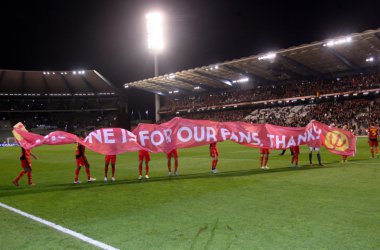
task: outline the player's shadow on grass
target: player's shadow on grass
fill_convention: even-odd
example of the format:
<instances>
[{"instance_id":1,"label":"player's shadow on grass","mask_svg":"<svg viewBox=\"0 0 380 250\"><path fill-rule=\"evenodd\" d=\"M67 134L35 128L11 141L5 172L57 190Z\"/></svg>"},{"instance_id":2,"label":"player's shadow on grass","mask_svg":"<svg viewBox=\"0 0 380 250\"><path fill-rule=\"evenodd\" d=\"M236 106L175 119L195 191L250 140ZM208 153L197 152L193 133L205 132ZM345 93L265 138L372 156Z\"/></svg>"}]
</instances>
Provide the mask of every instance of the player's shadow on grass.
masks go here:
<instances>
[{"instance_id":1,"label":"player's shadow on grass","mask_svg":"<svg viewBox=\"0 0 380 250\"><path fill-rule=\"evenodd\" d=\"M79 184L65 183L49 185L44 185L32 187L22 186L17 188L12 186L0 186L0 198L3 197L33 194L47 192L57 192L70 190L96 188L98 187L120 185L140 185L146 183L160 182L177 181L193 179L219 178L234 177L268 174L295 171L304 171L322 169L328 167L327 165L323 167L319 166L303 166L299 168L284 167L265 170L254 168L256 169L250 169L244 170L220 172L216 174L208 172L181 175L174 177L163 176L159 177L152 177L149 179L140 180L136 179L118 180L114 182L109 182L105 183L102 181L97 181L93 183L83 183Z\"/></svg>"}]
</instances>

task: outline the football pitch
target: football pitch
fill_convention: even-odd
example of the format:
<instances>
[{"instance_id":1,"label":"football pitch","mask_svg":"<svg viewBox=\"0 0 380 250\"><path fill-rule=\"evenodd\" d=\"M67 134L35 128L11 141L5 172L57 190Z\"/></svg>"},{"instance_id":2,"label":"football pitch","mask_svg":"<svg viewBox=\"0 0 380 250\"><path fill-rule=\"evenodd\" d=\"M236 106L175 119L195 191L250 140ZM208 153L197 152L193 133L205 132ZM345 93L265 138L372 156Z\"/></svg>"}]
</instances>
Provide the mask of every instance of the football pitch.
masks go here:
<instances>
[{"instance_id":1,"label":"football pitch","mask_svg":"<svg viewBox=\"0 0 380 250\"><path fill-rule=\"evenodd\" d=\"M356 157L350 158L348 163L340 163L341 157L330 153L323 149L321 154L325 167L308 167L308 148L301 147L300 163L302 168L289 168L291 156L288 150L284 156L279 156L280 151L271 151L267 170L259 170L259 150L246 147L230 142L218 143L220 155L217 174L210 173L211 161L207 146L179 150L179 177L167 177L166 158L165 154L152 154L150 180L137 180L138 174L137 152L123 154L118 156L115 182L104 183L104 156L88 151L87 156L91 165L92 175L98 179L95 183L87 183L84 168L80 174L81 185L73 185L75 162L75 145L55 146L44 146L32 150L40 158L33 161L33 180L37 185L33 187L26 186L27 176L23 176L17 189L11 182L21 170L19 160L20 148L0 148L0 202L39 217L120 249L380 249L380 159L370 159L369 147L365 138L358 140ZM0 207L0 249L97 249L87 243ZM316 154L313 162L317 163Z\"/></svg>"}]
</instances>

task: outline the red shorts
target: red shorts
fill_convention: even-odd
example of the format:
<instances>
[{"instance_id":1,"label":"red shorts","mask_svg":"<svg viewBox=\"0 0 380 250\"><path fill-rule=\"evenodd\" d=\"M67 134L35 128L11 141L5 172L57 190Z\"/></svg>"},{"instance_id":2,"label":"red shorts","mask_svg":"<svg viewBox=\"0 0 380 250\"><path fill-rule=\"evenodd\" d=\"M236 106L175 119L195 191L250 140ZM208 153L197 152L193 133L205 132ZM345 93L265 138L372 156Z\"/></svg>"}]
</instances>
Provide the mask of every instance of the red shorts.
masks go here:
<instances>
[{"instance_id":1,"label":"red shorts","mask_svg":"<svg viewBox=\"0 0 380 250\"><path fill-rule=\"evenodd\" d=\"M115 164L116 162L116 155L106 155L105 158L105 164L110 164L108 163Z\"/></svg>"},{"instance_id":2,"label":"red shorts","mask_svg":"<svg viewBox=\"0 0 380 250\"><path fill-rule=\"evenodd\" d=\"M378 147L378 140L375 139L375 140L370 139L369 142L369 146L372 147Z\"/></svg>"},{"instance_id":3,"label":"red shorts","mask_svg":"<svg viewBox=\"0 0 380 250\"><path fill-rule=\"evenodd\" d=\"M144 150L140 150L138 155L139 161L143 161L145 157L145 161L147 161L147 162L151 160L150 157L150 156L149 152Z\"/></svg>"},{"instance_id":4,"label":"red shorts","mask_svg":"<svg viewBox=\"0 0 380 250\"><path fill-rule=\"evenodd\" d=\"M30 167L31 169L31 165L32 166L30 161L25 160L21 160L21 167L24 168Z\"/></svg>"},{"instance_id":5,"label":"red shorts","mask_svg":"<svg viewBox=\"0 0 380 250\"><path fill-rule=\"evenodd\" d=\"M300 154L300 150L299 146L295 146L291 147L291 149L294 155L295 154Z\"/></svg>"},{"instance_id":6,"label":"red shorts","mask_svg":"<svg viewBox=\"0 0 380 250\"><path fill-rule=\"evenodd\" d=\"M76 158L76 163L77 167L81 166L85 166L88 165L88 162L86 157L85 156L81 156L83 157Z\"/></svg>"},{"instance_id":7,"label":"red shorts","mask_svg":"<svg viewBox=\"0 0 380 250\"><path fill-rule=\"evenodd\" d=\"M270 154L270 150L265 148L260 148L260 154L268 154L269 155Z\"/></svg>"},{"instance_id":8,"label":"red shorts","mask_svg":"<svg viewBox=\"0 0 380 250\"><path fill-rule=\"evenodd\" d=\"M216 148L211 148L210 151L210 156L213 157L218 157L219 155L218 149Z\"/></svg>"},{"instance_id":9,"label":"red shorts","mask_svg":"<svg viewBox=\"0 0 380 250\"><path fill-rule=\"evenodd\" d=\"M178 150L176 149L174 149L168 153L166 153L167 158L170 159L173 157L176 158L178 158Z\"/></svg>"}]
</instances>

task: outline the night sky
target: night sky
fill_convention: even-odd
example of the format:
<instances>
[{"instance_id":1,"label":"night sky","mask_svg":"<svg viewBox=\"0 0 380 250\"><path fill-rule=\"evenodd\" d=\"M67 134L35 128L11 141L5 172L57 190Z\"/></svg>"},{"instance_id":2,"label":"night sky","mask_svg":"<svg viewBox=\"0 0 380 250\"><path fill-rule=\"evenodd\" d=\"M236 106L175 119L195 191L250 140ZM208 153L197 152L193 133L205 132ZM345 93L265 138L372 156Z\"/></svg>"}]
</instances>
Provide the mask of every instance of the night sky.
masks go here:
<instances>
[{"instance_id":1,"label":"night sky","mask_svg":"<svg viewBox=\"0 0 380 250\"><path fill-rule=\"evenodd\" d=\"M5 69L30 70L60 70L95 69L117 85L132 81L153 77L153 57L148 53L146 43L145 14L152 10L159 10L164 13L166 21L166 48L159 59L159 74L169 73L261 53L319 40L380 27L380 1L306 1L301 2L289 1L211 1L205 0L169 1L85 0L69 1L18 1L12 0L1 3L1 45L0 68Z\"/></svg>"}]
</instances>

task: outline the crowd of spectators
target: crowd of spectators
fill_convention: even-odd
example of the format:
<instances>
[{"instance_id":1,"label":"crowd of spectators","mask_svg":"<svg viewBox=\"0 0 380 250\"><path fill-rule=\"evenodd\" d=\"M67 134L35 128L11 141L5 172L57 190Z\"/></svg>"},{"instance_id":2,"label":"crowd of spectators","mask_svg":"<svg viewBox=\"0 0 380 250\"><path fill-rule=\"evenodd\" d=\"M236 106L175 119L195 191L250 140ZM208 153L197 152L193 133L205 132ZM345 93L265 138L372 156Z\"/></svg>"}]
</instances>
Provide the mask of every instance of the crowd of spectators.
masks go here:
<instances>
[{"instance_id":1,"label":"crowd of spectators","mask_svg":"<svg viewBox=\"0 0 380 250\"><path fill-rule=\"evenodd\" d=\"M294 106L287 106L259 108L248 110L236 110L212 111L197 113L186 113L180 116L184 118L195 119L204 119L218 121L243 121L253 123L265 123L283 126L290 126L294 127L307 125L313 119L324 123L328 125L333 124L339 127L347 125L358 135L365 135L370 122L373 121L379 124L380 120L380 97L373 99L359 99L331 100L318 103L313 103ZM168 116L162 121L166 121L172 118L172 116Z\"/></svg>"},{"instance_id":2,"label":"crowd of spectators","mask_svg":"<svg viewBox=\"0 0 380 250\"><path fill-rule=\"evenodd\" d=\"M160 109L163 111L174 112L178 110L195 110L199 108L208 107L219 105L232 104L246 102L258 101L276 99L305 96L318 96L323 94L362 90L380 88L380 73L365 75L360 75L326 80L308 81L302 81L296 82L292 81L269 85L257 86L248 90L238 90L216 93L177 98L174 97L168 98L167 103Z\"/></svg>"}]
</instances>

